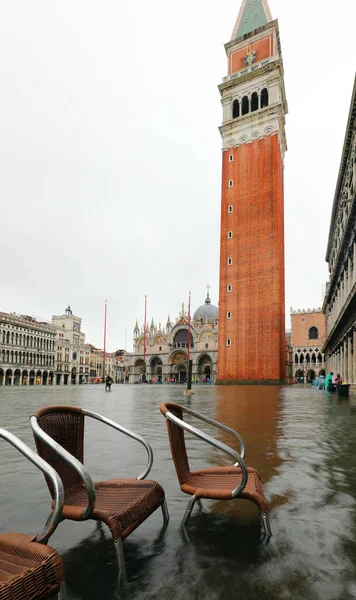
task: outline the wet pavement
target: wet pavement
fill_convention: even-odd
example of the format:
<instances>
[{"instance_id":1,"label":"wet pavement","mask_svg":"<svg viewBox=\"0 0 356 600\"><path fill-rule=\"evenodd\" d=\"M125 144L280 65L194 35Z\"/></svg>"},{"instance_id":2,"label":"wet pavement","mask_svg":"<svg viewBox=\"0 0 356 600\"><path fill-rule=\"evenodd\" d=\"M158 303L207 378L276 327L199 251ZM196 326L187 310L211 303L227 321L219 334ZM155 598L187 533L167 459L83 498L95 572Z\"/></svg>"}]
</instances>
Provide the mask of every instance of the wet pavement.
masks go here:
<instances>
[{"instance_id":1,"label":"wet pavement","mask_svg":"<svg viewBox=\"0 0 356 600\"><path fill-rule=\"evenodd\" d=\"M148 478L158 480L165 489L171 519L167 530L162 533L162 513L158 510L124 542L128 581L126 588L117 587L117 571L111 539L105 527L99 528L94 522L61 524L49 542L62 554L65 565L69 600L85 600L122 598L156 600L320 600L347 600L356 598L356 396L345 399L305 386L285 387L230 387L198 386L191 400L183 399L183 387L178 385L114 385L111 393L105 393L103 386L0 388L0 426L8 429L34 448L28 417L33 409L50 404L76 405L97 411L146 437L154 448L154 466ZM202 511L196 508L189 523L190 542L184 540L179 527L189 497L180 492L170 454L165 421L158 409L162 401L190 402L191 407L223 422L240 432L246 444L246 463L260 471L269 505L273 536L268 544L262 539L256 507L247 501L218 502L204 501ZM49 512L50 500L42 474L11 447L1 441L0 474L1 491L0 532L15 530L35 534L40 531ZM142 446L95 421L87 420L85 462L93 478L134 477L142 471L146 462L145 450ZM229 463L229 458L195 438L189 438L188 445L192 469ZM234 445L234 439L223 431L216 435L228 445ZM216 434L207 424L202 424L205 431Z\"/></svg>"}]
</instances>

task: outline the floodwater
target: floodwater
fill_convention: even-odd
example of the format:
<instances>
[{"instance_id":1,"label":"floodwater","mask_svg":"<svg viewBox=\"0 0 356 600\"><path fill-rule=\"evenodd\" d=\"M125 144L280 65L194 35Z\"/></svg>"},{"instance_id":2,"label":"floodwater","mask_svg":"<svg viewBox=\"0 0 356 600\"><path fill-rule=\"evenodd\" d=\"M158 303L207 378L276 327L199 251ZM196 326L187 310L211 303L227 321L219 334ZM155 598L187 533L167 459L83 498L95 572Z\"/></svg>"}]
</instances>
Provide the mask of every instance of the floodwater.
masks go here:
<instances>
[{"instance_id":1,"label":"floodwater","mask_svg":"<svg viewBox=\"0 0 356 600\"><path fill-rule=\"evenodd\" d=\"M0 426L8 429L34 448L28 418L33 409L48 404L64 404L80 406L99 412L144 436L151 443L154 453L154 464L149 478L158 480L165 489L171 518L168 528L162 533L162 515L159 509L124 542L128 582L125 588L117 586L117 571L111 539L105 527L100 528L93 522L78 523L62 522L49 542L62 554L65 566L69 600L113 599L118 598L157 600L348 600L356 597L356 396L341 400L334 395L301 386L287 387L196 387L194 396L187 402L180 385L115 385L110 393L105 393L102 386L84 386L0 388ZM170 454L165 421L159 410L160 403L167 400L185 403L239 431L246 442L246 463L260 471L269 505L273 535L268 544L261 537L257 510L253 504L245 501L203 501L203 511L196 507L188 526L190 541L185 540L179 527L189 497L180 492ZM15 530L35 534L41 530L49 511L50 501L42 474L11 447L1 440L0 466L0 532ZM94 479L118 477L134 477L142 471L147 460L143 446L93 420L87 420L85 462ZM229 459L203 442L189 437L188 447L193 468L229 463ZM227 444L234 444L234 438L225 433L209 430Z\"/></svg>"}]
</instances>

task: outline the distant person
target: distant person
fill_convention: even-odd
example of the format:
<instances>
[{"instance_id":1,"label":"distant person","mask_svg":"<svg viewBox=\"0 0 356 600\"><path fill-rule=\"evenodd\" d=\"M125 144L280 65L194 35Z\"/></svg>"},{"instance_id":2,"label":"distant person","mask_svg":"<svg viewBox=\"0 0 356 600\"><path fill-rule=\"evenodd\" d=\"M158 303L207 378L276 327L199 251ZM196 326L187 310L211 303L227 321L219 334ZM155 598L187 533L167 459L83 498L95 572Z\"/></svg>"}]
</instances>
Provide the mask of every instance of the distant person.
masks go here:
<instances>
[{"instance_id":1,"label":"distant person","mask_svg":"<svg viewBox=\"0 0 356 600\"><path fill-rule=\"evenodd\" d=\"M105 391L109 390L110 391L111 391L111 387L113 380L108 374L105 380Z\"/></svg>"},{"instance_id":2,"label":"distant person","mask_svg":"<svg viewBox=\"0 0 356 600\"><path fill-rule=\"evenodd\" d=\"M340 374L338 373L336 376L335 380L334 381L335 385L339 386L342 385L343 381Z\"/></svg>"},{"instance_id":3,"label":"distant person","mask_svg":"<svg viewBox=\"0 0 356 600\"><path fill-rule=\"evenodd\" d=\"M330 372L327 376L325 382L325 390L328 391L334 391L333 384L333 372Z\"/></svg>"}]
</instances>

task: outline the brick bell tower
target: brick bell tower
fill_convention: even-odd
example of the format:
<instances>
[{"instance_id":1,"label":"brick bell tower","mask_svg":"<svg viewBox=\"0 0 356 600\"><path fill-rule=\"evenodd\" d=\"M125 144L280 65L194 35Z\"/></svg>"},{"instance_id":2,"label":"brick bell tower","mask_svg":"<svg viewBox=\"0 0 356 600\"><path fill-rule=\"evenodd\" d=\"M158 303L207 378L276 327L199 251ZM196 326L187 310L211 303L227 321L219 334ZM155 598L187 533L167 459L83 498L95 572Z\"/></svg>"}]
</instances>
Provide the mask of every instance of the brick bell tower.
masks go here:
<instances>
[{"instance_id":1,"label":"brick bell tower","mask_svg":"<svg viewBox=\"0 0 356 600\"><path fill-rule=\"evenodd\" d=\"M285 380L285 302L284 279L284 197L283 168L284 154L287 148L285 133L285 116L288 112L284 84L284 76L278 22L272 19L267 0L243 0L230 42L225 45L228 61L228 74L219 87L223 109L223 123L220 129L222 140L222 193L221 216L219 332L218 353L218 384L278 384Z\"/></svg>"}]
</instances>

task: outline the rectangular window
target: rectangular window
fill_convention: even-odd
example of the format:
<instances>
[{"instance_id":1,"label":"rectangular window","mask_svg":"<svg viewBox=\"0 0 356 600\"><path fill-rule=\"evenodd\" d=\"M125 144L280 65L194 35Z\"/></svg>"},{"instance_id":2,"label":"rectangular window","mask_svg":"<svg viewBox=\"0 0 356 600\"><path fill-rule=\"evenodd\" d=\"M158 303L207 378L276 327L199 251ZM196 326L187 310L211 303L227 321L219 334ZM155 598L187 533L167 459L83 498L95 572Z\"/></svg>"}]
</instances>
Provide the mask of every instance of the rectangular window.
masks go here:
<instances>
[{"instance_id":1,"label":"rectangular window","mask_svg":"<svg viewBox=\"0 0 356 600\"><path fill-rule=\"evenodd\" d=\"M232 231L229 231L228 234L228 239L232 239L233 235Z\"/></svg>"},{"instance_id":2,"label":"rectangular window","mask_svg":"<svg viewBox=\"0 0 356 600\"><path fill-rule=\"evenodd\" d=\"M232 314L231 311L228 311L227 314L227 319L231 319L232 318Z\"/></svg>"},{"instance_id":3,"label":"rectangular window","mask_svg":"<svg viewBox=\"0 0 356 600\"><path fill-rule=\"evenodd\" d=\"M231 188L233 187L233 180L229 180L228 183L228 187Z\"/></svg>"},{"instance_id":4,"label":"rectangular window","mask_svg":"<svg viewBox=\"0 0 356 600\"><path fill-rule=\"evenodd\" d=\"M231 347L231 339L229 338L227 338L226 345L229 347Z\"/></svg>"},{"instance_id":5,"label":"rectangular window","mask_svg":"<svg viewBox=\"0 0 356 600\"><path fill-rule=\"evenodd\" d=\"M232 259L230 256L227 261L227 263L230 267L232 264Z\"/></svg>"},{"instance_id":6,"label":"rectangular window","mask_svg":"<svg viewBox=\"0 0 356 600\"><path fill-rule=\"evenodd\" d=\"M233 211L233 207L231 204L228 208L228 212L230 215Z\"/></svg>"},{"instance_id":7,"label":"rectangular window","mask_svg":"<svg viewBox=\"0 0 356 600\"><path fill-rule=\"evenodd\" d=\"M233 154L230 154L229 157L229 162L233 162L234 158Z\"/></svg>"},{"instance_id":8,"label":"rectangular window","mask_svg":"<svg viewBox=\"0 0 356 600\"><path fill-rule=\"evenodd\" d=\"M230 283L227 287L227 292L230 293L232 292L232 286Z\"/></svg>"}]
</instances>

